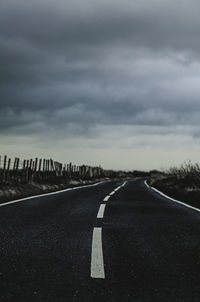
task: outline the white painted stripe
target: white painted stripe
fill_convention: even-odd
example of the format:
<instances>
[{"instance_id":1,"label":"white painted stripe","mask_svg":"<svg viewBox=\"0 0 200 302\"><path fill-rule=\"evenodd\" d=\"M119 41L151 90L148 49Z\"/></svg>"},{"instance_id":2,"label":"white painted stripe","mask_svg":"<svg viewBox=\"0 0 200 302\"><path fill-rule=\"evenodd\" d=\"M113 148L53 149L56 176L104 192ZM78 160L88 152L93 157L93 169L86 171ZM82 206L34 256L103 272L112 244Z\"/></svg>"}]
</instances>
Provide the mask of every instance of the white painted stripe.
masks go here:
<instances>
[{"instance_id":1,"label":"white painted stripe","mask_svg":"<svg viewBox=\"0 0 200 302\"><path fill-rule=\"evenodd\" d=\"M162 196L172 201L182 205L183 206L190 208L196 211L200 212L200 209L197 208L185 203L178 200L172 198L168 196L162 192L155 188L148 185L146 181L144 182L147 187L150 188Z\"/></svg>"},{"instance_id":2,"label":"white painted stripe","mask_svg":"<svg viewBox=\"0 0 200 302\"><path fill-rule=\"evenodd\" d=\"M119 187L118 187L113 191L118 191L121 187L120 185Z\"/></svg>"},{"instance_id":3,"label":"white painted stripe","mask_svg":"<svg viewBox=\"0 0 200 302\"><path fill-rule=\"evenodd\" d=\"M127 182L126 180L123 184L118 187L113 190L115 191L113 191L108 195L105 197L103 201L108 201L111 196L113 195L127 183Z\"/></svg>"},{"instance_id":4,"label":"white painted stripe","mask_svg":"<svg viewBox=\"0 0 200 302\"><path fill-rule=\"evenodd\" d=\"M107 204L101 204L98 212L97 218L103 218L106 205Z\"/></svg>"},{"instance_id":5,"label":"white painted stripe","mask_svg":"<svg viewBox=\"0 0 200 302\"><path fill-rule=\"evenodd\" d=\"M111 196L115 194L114 190L113 193L112 191L109 195Z\"/></svg>"},{"instance_id":6,"label":"white painted stripe","mask_svg":"<svg viewBox=\"0 0 200 302\"><path fill-rule=\"evenodd\" d=\"M108 201L110 197L109 195L105 197L103 201Z\"/></svg>"},{"instance_id":7,"label":"white painted stripe","mask_svg":"<svg viewBox=\"0 0 200 302\"><path fill-rule=\"evenodd\" d=\"M91 260L91 277L94 278L99 278L103 279L105 278L104 265L103 258L102 239L102 228L96 227L95 227L93 231L92 247Z\"/></svg>"},{"instance_id":8,"label":"white painted stripe","mask_svg":"<svg viewBox=\"0 0 200 302\"><path fill-rule=\"evenodd\" d=\"M75 190L88 187L96 186L100 184L106 182L104 181L101 182L89 185L80 186L72 188L65 189L58 191L47 193L31 196L24 198L20 199L7 202L0 204L0 207L7 206L5 205L10 205L16 203L17 203L28 200L40 197L51 196L49 195L54 195L65 192L73 190Z\"/></svg>"},{"instance_id":9,"label":"white painted stripe","mask_svg":"<svg viewBox=\"0 0 200 302\"><path fill-rule=\"evenodd\" d=\"M150 187L147 182L147 180L144 181L144 182L147 187L149 188Z\"/></svg>"}]
</instances>

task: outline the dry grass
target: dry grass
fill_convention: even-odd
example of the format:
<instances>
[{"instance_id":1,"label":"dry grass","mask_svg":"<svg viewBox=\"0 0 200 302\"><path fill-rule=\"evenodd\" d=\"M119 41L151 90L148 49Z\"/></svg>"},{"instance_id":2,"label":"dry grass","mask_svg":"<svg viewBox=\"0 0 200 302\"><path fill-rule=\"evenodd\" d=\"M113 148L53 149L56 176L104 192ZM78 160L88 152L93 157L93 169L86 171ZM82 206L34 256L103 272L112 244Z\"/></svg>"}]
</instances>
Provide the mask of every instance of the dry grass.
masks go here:
<instances>
[{"instance_id":1,"label":"dry grass","mask_svg":"<svg viewBox=\"0 0 200 302\"><path fill-rule=\"evenodd\" d=\"M188 187L193 188L199 188L200 186L200 165L197 163L194 164L190 161L183 164L179 167L172 167L167 171L167 175L171 178L173 178L178 181L186 184Z\"/></svg>"}]
</instances>

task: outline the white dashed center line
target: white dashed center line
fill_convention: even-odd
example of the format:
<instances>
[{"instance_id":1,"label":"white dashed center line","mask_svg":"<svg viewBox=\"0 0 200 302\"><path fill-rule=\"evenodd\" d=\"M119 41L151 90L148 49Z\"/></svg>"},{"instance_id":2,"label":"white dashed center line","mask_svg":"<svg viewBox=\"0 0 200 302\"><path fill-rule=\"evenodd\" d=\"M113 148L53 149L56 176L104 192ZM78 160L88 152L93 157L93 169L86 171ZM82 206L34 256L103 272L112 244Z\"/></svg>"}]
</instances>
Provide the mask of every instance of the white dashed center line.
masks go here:
<instances>
[{"instance_id":1,"label":"white dashed center line","mask_svg":"<svg viewBox=\"0 0 200 302\"><path fill-rule=\"evenodd\" d=\"M95 227L93 231L92 249L91 262L91 277L94 278L99 278L103 279L105 278L104 265L103 257L102 242L102 228L96 227Z\"/></svg>"},{"instance_id":2,"label":"white dashed center line","mask_svg":"<svg viewBox=\"0 0 200 302\"><path fill-rule=\"evenodd\" d=\"M115 194L115 191L114 191L109 194L111 196Z\"/></svg>"},{"instance_id":3,"label":"white dashed center line","mask_svg":"<svg viewBox=\"0 0 200 302\"><path fill-rule=\"evenodd\" d=\"M100 227L94 227L93 232L92 244L91 261L91 278L98 278L105 279L104 263L103 258L102 238L102 228ZM124 186L127 182L125 181L122 185L118 187L108 195L105 197L103 201L106 202L110 199L111 196L115 194L118 190ZM97 218L103 218L106 205L107 204L101 204L98 211Z\"/></svg>"},{"instance_id":4,"label":"white dashed center line","mask_svg":"<svg viewBox=\"0 0 200 302\"><path fill-rule=\"evenodd\" d=\"M108 201L110 197L109 195L105 197L103 201Z\"/></svg>"},{"instance_id":5,"label":"white dashed center line","mask_svg":"<svg viewBox=\"0 0 200 302\"><path fill-rule=\"evenodd\" d=\"M106 205L107 204L101 204L98 212L97 218L103 218Z\"/></svg>"}]
</instances>

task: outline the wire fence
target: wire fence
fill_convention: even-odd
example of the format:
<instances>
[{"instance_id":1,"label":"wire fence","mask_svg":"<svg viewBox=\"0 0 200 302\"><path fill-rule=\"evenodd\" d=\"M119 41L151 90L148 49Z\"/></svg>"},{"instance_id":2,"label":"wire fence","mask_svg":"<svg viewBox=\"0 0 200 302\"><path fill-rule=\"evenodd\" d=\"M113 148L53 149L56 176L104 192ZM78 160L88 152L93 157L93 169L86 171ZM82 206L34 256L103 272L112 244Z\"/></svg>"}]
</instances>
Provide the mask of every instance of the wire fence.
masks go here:
<instances>
[{"instance_id":1,"label":"wire fence","mask_svg":"<svg viewBox=\"0 0 200 302\"><path fill-rule=\"evenodd\" d=\"M116 172L109 170L104 170L101 166L96 167L92 167L87 165L83 165L79 166L71 163L65 164L55 161L51 159L43 159L39 158L31 159L25 159L23 160L17 157L12 159L5 155L6 156L0 156L0 183L8 183L12 182L23 183L31 182L32 181L41 182L45 180L61 179L82 179L84 180L89 179L93 179L105 177L115 177Z\"/></svg>"}]
</instances>

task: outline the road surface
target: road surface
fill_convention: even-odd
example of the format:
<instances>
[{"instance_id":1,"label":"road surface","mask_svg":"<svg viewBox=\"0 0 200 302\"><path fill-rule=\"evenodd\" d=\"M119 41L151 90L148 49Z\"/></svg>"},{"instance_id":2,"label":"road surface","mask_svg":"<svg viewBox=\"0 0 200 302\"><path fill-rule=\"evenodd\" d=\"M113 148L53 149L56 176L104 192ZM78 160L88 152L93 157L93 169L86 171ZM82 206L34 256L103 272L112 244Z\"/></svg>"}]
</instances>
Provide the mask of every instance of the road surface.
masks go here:
<instances>
[{"instance_id":1,"label":"road surface","mask_svg":"<svg viewBox=\"0 0 200 302\"><path fill-rule=\"evenodd\" d=\"M38 301L47 302L51 301L56 302L94 302L99 301L112 302L134 302L153 301L166 302L186 301L190 302L200 301L200 216L199 212L176 203L160 195L146 186L143 180L104 182L96 185L44 196L5 205L0 207L0 301L27 302Z\"/></svg>"}]
</instances>

